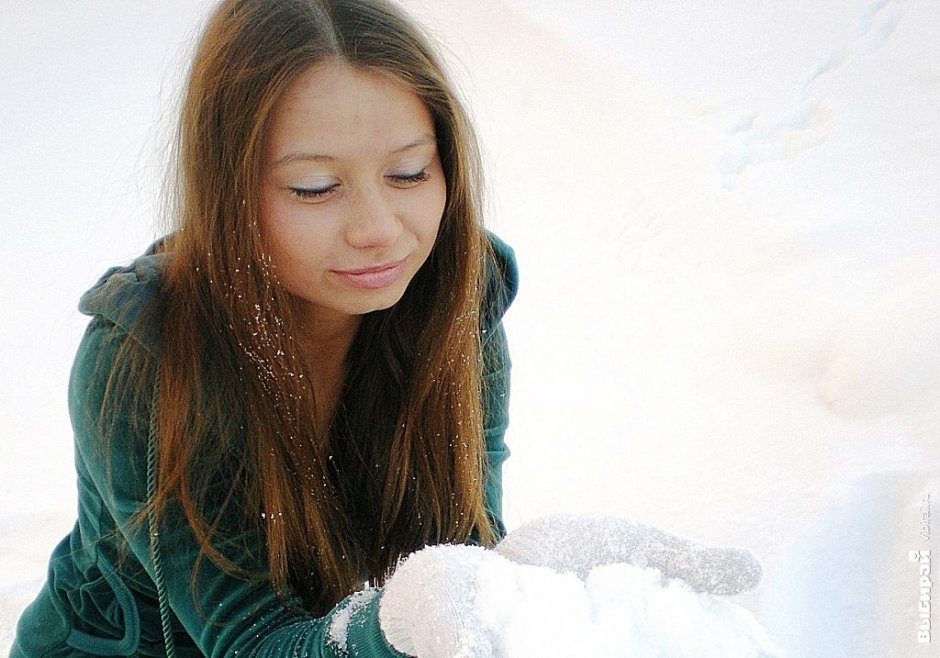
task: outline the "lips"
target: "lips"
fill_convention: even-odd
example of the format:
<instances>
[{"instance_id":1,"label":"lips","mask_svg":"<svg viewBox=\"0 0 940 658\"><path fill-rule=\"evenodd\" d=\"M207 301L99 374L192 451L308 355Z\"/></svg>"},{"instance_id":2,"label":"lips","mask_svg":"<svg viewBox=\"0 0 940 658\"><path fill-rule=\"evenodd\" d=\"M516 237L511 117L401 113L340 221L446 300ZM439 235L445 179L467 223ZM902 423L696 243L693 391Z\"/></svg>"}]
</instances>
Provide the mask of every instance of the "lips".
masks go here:
<instances>
[{"instance_id":1,"label":"lips","mask_svg":"<svg viewBox=\"0 0 940 658\"><path fill-rule=\"evenodd\" d=\"M339 270L332 270L336 275L347 283L356 287L367 289L373 289L385 287L395 282L403 272L407 258L398 261L385 263L368 267Z\"/></svg>"}]
</instances>

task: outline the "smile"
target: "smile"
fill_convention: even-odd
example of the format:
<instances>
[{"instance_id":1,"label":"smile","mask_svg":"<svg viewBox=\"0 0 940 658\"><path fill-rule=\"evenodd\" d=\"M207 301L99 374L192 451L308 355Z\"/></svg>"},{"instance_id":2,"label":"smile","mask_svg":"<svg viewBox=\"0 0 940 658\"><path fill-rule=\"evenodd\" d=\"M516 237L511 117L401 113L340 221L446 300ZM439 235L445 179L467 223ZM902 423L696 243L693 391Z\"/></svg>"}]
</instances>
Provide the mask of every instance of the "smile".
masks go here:
<instances>
[{"instance_id":1,"label":"smile","mask_svg":"<svg viewBox=\"0 0 940 658\"><path fill-rule=\"evenodd\" d=\"M403 272L407 258L398 261L362 268L331 271L351 286L367 289L375 289L387 286L395 282Z\"/></svg>"}]
</instances>

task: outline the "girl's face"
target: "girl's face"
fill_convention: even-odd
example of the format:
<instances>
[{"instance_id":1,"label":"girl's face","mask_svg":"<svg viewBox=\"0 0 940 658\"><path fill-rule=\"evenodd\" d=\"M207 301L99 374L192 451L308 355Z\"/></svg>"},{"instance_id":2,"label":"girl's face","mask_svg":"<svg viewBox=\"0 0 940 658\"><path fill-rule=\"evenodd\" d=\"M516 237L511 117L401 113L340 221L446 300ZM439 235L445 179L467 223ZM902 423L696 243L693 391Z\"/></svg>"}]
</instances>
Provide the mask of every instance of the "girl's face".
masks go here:
<instances>
[{"instance_id":1,"label":"girl's face","mask_svg":"<svg viewBox=\"0 0 940 658\"><path fill-rule=\"evenodd\" d=\"M311 67L290 85L274 109L266 144L260 212L263 234L279 282L302 303L306 318L329 323L395 305L434 245L446 201L446 187L432 120L422 101L410 89L389 77L330 60Z\"/></svg>"}]
</instances>

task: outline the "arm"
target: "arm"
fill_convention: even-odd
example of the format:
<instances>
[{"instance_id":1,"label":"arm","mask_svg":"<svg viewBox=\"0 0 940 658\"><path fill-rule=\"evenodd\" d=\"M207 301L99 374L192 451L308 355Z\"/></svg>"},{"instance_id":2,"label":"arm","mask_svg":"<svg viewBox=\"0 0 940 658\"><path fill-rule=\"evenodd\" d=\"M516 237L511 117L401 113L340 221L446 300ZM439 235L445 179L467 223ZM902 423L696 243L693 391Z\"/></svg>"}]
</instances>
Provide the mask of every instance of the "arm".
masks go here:
<instances>
[{"instance_id":1,"label":"arm","mask_svg":"<svg viewBox=\"0 0 940 658\"><path fill-rule=\"evenodd\" d=\"M340 603L328 615L316 619L284 604L266 582L243 580L226 573L208 559L202 560L196 578L190 581L200 550L180 511L170 509L160 529L159 540L167 599L173 616L207 656L387 656L401 656L387 645L377 623L378 596L358 593ZM112 441L102 441L97 423L109 368L96 368L97 363L111 364L125 332L114 325L97 318L90 324L78 353L70 384L70 410L75 431L81 507L86 523L85 542L105 542L110 529L117 529L133 556L152 581L155 574L146 524L132 525L132 518L146 502L146 452L148 419L125 408L106 411L114 420ZM245 547L238 553L229 552L230 556L253 572L258 570L263 538L247 532L229 545ZM110 453L103 454L102 446L110 446ZM146 582L137 589L150 587Z\"/></svg>"},{"instance_id":2,"label":"arm","mask_svg":"<svg viewBox=\"0 0 940 658\"><path fill-rule=\"evenodd\" d=\"M509 355L507 340L502 318L518 291L518 271L513 250L497 236L487 233L490 249L487 260L487 282L482 312L482 353L483 363L482 384L483 390L484 436L486 444L487 472L485 491L486 505L498 537L502 538L506 532L502 516L502 465L510 453L504 440L508 424L511 361Z\"/></svg>"},{"instance_id":3,"label":"arm","mask_svg":"<svg viewBox=\"0 0 940 658\"><path fill-rule=\"evenodd\" d=\"M509 356L505 332L500 321L489 333L483 347L484 368L483 373L484 435L486 445L487 471L485 490L485 504L499 538L503 537L506 531L502 516L502 465L511 453L505 443L504 438L508 423L508 413L511 363Z\"/></svg>"}]
</instances>

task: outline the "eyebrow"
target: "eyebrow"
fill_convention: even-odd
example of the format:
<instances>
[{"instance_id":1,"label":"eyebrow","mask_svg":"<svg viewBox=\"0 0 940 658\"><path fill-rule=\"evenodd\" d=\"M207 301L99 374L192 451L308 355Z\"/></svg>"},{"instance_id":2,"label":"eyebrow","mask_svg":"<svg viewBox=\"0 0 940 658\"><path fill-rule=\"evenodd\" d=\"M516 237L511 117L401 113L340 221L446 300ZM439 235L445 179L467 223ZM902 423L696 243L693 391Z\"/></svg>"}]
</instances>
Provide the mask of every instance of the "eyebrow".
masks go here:
<instances>
[{"instance_id":1,"label":"eyebrow","mask_svg":"<svg viewBox=\"0 0 940 658\"><path fill-rule=\"evenodd\" d=\"M273 167L277 167L287 163L299 161L335 161L337 157L329 155L301 152L290 152L273 162ZM396 155L430 143L436 143L436 139L434 135L428 134L424 134L415 140L403 146L397 148L389 152L388 155Z\"/></svg>"}]
</instances>

